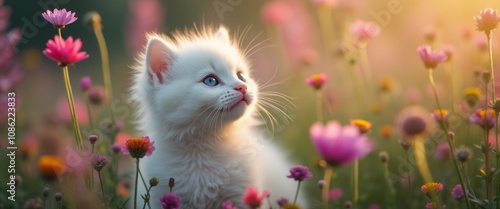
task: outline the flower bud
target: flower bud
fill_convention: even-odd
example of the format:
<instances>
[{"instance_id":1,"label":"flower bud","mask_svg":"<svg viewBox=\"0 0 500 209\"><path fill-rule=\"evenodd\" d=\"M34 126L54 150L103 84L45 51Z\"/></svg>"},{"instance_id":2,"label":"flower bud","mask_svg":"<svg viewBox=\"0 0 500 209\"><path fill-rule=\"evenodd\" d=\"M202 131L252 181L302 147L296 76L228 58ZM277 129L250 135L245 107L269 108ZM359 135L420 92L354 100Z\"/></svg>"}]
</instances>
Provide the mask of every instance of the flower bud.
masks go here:
<instances>
[{"instance_id":1,"label":"flower bud","mask_svg":"<svg viewBox=\"0 0 500 209\"><path fill-rule=\"evenodd\" d=\"M102 25L101 22L101 18L100 14L94 11L89 11L91 12L86 13L83 18L83 22L89 27L90 27L95 30L96 29L101 29Z\"/></svg>"},{"instance_id":2,"label":"flower bud","mask_svg":"<svg viewBox=\"0 0 500 209\"><path fill-rule=\"evenodd\" d=\"M380 161L383 163L387 163L388 162L390 158L388 152L384 151L381 151L379 154Z\"/></svg>"},{"instance_id":3,"label":"flower bud","mask_svg":"<svg viewBox=\"0 0 500 209\"><path fill-rule=\"evenodd\" d=\"M88 91L91 87L92 85L92 81L90 77L89 76L85 76L81 78L80 83L80 89L84 92Z\"/></svg>"},{"instance_id":4,"label":"flower bud","mask_svg":"<svg viewBox=\"0 0 500 209\"><path fill-rule=\"evenodd\" d=\"M156 177L154 177L150 179L149 182L150 186L153 187L158 185L159 181Z\"/></svg>"},{"instance_id":5,"label":"flower bud","mask_svg":"<svg viewBox=\"0 0 500 209\"><path fill-rule=\"evenodd\" d=\"M168 185L170 189L171 191L175 185L175 179L174 178L170 178L169 181Z\"/></svg>"},{"instance_id":6,"label":"flower bud","mask_svg":"<svg viewBox=\"0 0 500 209\"><path fill-rule=\"evenodd\" d=\"M61 192L56 192L55 194L55 198L56 202L60 202L61 201L63 197Z\"/></svg>"},{"instance_id":7,"label":"flower bud","mask_svg":"<svg viewBox=\"0 0 500 209\"><path fill-rule=\"evenodd\" d=\"M463 163L467 162L471 157L472 155L472 153L470 149L464 146L462 146L456 150L456 156L459 161Z\"/></svg>"},{"instance_id":8,"label":"flower bud","mask_svg":"<svg viewBox=\"0 0 500 209\"><path fill-rule=\"evenodd\" d=\"M94 143L98 140L98 136L96 135L90 135L88 138L91 144L96 144Z\"/></svg>"}]
</instances>

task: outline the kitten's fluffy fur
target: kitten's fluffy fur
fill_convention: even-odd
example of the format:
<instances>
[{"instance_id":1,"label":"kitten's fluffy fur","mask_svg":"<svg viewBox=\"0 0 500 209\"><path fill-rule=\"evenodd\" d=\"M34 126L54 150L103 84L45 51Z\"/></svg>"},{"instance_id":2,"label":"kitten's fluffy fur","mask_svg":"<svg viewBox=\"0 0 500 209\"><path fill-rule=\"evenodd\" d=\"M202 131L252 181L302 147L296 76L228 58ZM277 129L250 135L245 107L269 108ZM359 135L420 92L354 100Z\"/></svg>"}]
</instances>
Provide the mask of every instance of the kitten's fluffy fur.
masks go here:
<instances>
[{"instance_id":1,"label":"kitten's fluffy fur","mask_svg":"<svg viewBox=\"0 0 500 209\"><path fill-rule=\"evenodd\" d=\"M230 38L226 29L221 27L216 31L208 29L177 34L172 38L154 34L149 35L145 53L138 59L132 92L132 98L138 105L139 127L144 135L149 135L156 147L152 156L141 159L140 166L145 180L156 176L160 181L159 185L151 190L151 208L161 208L160 197L169 191L168 182L170 177L176 178L173 192L181 197L181 208L220 209L223 201L230 200L239 208L246 208L242 202L242 196L248 186L256 187L259 191L270 190L272 204L280 197L294 198L296 183L291 179L286 178L291 166L287 161L282 151L278 150L269 139L260 134L256 126L259 122L255 117L259 94L257 84L250 78L250 65L236 45ZM219 85L211 86L204 83L214 84L210 77L217 79ZM306 203L303 198L299 197L299 202L303 207ZM146 193L141 183L139 194Z\"/></svg>"}]
</instances>

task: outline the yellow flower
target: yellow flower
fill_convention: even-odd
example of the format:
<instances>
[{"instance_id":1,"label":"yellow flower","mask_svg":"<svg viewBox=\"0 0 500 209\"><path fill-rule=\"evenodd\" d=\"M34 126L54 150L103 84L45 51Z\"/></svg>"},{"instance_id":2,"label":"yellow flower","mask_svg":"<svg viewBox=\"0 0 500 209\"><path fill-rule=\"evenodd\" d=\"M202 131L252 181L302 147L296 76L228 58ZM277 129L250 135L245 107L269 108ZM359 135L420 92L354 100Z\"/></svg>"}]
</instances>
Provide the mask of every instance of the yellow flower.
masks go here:
<instances>
[{"instance_id":1,"label":"yellow flower","mask_svg":"<svg viewBox=\"0 0 500 209\"><path fill-rule=\"evenodd\" d=\"M38 164L39 171L43 178L47 180L53 180L55 179L65 171L66 167L62 160L59 157L53 156L44 155L39 159Z\"/></svg>"},{"instance_id":2,"label":"yellow flower","mask_svg":"<svg viewBox=\"0 0 500 209\"><path fill-rule=\"evenodd\" d=\"M466 101L468 105L472 107L475 106L482 96L482 91L478 88L467 88L464 92L464 96Z\"/></svg>"},{"instance_id":3,"label":"yellow flower","mask_svg":"<svg viewBox=\"0 0 500 209\"><path fill-rule=\"evenodd\" d=\"M356 126L359 130L361 134L367 133L371 128L372 126L372 124L368 121L361 119L352 119L351 121L351 125Z\"/></svg>"},{"instance_id":4,"label":"yellow flower","mask_svg":"<svg viewBox=\"0 0 500 209\"><path fill-rule=\"evenodd\" d=\"M421 187L421 191L427 196L432 199L435 196L439 195L439 194L443 189L443 184L436 182L429 182L431 183L427 183L422 186Z\"/></svg>"},{"instance_id":5,"label":"yellow flower","mask_svg":"<svg viewBox=\"0 0 500 209\"><path fill-rule=\"evenodd\" d=\"M381 79L380 77L379 84L379 89L384 92L386 91L390 91L392 89L393 85L393 80L389 77L382 77Z\"/></svg>"}]
</instances>

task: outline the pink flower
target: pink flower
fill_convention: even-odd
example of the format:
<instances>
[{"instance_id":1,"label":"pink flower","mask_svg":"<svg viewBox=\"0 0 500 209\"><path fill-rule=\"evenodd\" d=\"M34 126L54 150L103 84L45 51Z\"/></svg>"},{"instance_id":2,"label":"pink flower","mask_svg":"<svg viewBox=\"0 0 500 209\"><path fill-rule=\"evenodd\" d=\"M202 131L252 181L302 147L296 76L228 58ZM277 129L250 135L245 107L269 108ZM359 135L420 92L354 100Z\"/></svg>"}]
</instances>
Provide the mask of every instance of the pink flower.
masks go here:
<instances>
[{"instance_id":1,"label":"pink flower","mask_svg":"<svg viewBox=\"0 0 500 209\"><path fill-rule=\"evenodd\" d=\"M463 199L465 197L462 186L460 185L462 184L458 184L452 189L451 193L454 198L454 199L459 200Z\"/></svg>"},{"instance_id":2,"label":"pink flower","mask_svg":"<svg viewBox=\"0 0 500 209\"><path fill-rule=\"evenodd\" d=\"M180 207L180 197L170 192L165 194L160 198L160 201L163 209L179 209Z\"/></svg>"},{"instance_id":3,"label":"pink flower","mask_svg":"<svg viewBox=\"0 0 500 209\"><path fill-rule=\"evenodd\" d=\"M56 35L53 40L49 40L46 45L47 47L43 52L44 55L53 60L58 62L59 65L63 67L70 65L74 63L79 62L89 57L89 55L85 51L79 52L82 46L82 42L79 38L74 41L72 36L68 37L66 40Z\"/></svg>"},{"instance_id":4,"label":"pink flower","mask_svg":"<svg viewBox=\"0 0 500 209\"><path fill-rule=\"evenodd\" d=\"M354 36L358 43L359 42L365 42L377 36L380 32L380 28L375 24L371 22L366 22L361 20L357 20L352 24L350 26L350 30L351 32Z\"/></svg>"},{"instance_id":5,"label":"pink flower","mask_svg":"<svg viewBox=\"0 0 500 209\"><path fill-rule=\"evenodd\" d=\"M434 153L434 158L438 159L439 160L444 160L449 158L450 156L451 151L449 146L448 143L441 143L443 144L439 144Z\"/></svg>"},{"instance_id":6,"label":"pink flower","mask_svg":"<svg viewBox=\"0 0 500 209\"><path fill-rule=\"evenodd\" d=\"M145 156L151 156L151 155L155 149L154 142L151 142L148 136L142 136L144 137L140 137L129 139L126 141L126 145L122 146L121 150L123 154L127 155L129 154L134 158L142 158Z\"/></svg>"},{"instance_id":7,"label":"pink flower","mask_svg":"<svg viewBox=\"0 0 500 209\"><path fill-rule=\"evenodd\" d=\"M493 128L496 122L496 114L494 110L493 109L489 109L487 110L480 108L482 109L479 109L470 116L469 119L470 122L478 125L483 128L489 129Z\"/></svg>"},{"instance_id":8,"label":"pink flower","mask_svg":"<svg viewBox=\"0 0 500 209\"><path fill-rule=\"evenodd\" d=\"M323 85L323 84L327 82L328 78L328 76L324 73L320 73L322 74L314 74L306 78L306 84L307 84L317 90L320 89Z\"/></svg>"},{"instance_id":9,"label":"pink flower","mask_svg":"<svg viewBox=\"0 0 500 209\"><path fill-rule=\"evenodd\" d=\"M252 209L255 209L260 207L262 203L263 199L264 199L269 195L269 191L265 191L261 194L259 194L257 190L254 188L250 186L251 187L248 187L246 192L243 196L243 202Z\"/></svg>"},{"instance_id":10,"label":"pink flower","mask_svg":"<svg viewBox=\"0 0 500 209\"><path fill-rule=\"evenodd\" d=\"M74 102L75 111L77 120L79 124L84 126L88 124L89 123L89 119L85 103L83 101L79 99L75 99ZM59 98L57 104L56 103L57 112L58 116L66 123L70 124L72 123L72 119L69 106L66 98Z\"/></svg>"},{"instance_id":11,"label":"pink flower","mask_svg":"<svg viewBox=\"0 0 500 209\"><path fill-rule=\"evenodd\" d=\"M239 209L235 206L234 206L233 202L230 200L225 201L222 205L222 209Z\"/></svg>"},{"instance_id":12,"label":"pink flower","mask_svg":"<svg viewBox=\"0 0 500 209\"><path fill-rule=\"evenodd\" d=\"M368 138L360 133L357 127L351 125L342 127L337 121L330 121L324 126L320 123L313 124L310 128L310 136L313 144L317 151L324 160L332 166L336 166L348 164L357 159L364 157L374 149L374 144L368 140Z\"/></svg>"},{"instance_id":13,"label":"pink flower","mask_svg":"<svg viewBox=\"0 0 500 209\"><path fill-rule=\"evenodd\" d=\"M49 22L55 26L53 27L60 28L65 28L65 26L74 22L78 19L75 17L75 13L70 11L66 11L66 9L58 10L59 9L54 9L53 13L49 10L45 11L47 12L42 13L42 16Z\"/></svg>"},{"instance_id":14,"label":"pink flower","mask_svg":"<svg viewBox=\"0 0 500 209\"><path fill-rule=\"evenodd\" d=\"M337 5L340 2L337 0L313 0L313 4L314 4L319 7L331 8Z\"/></svg>"},{"instance_id":15,"label":"pink flower","mask_svg":"<svg viewBox=\"0 0 500 209\"><path fill-rule=\"evenodd\" d=\"M332 202L333 201L340 199L343 195L343 193L342 189L338 188L332 188L329 192L329 198Z\"/></svg>"},{"instance_id":16,"label":"pink flower","mask_svg":"<svg viewBox=\"0 0 500 209\"><path fill-rule=\"evenodd\" d=\"M425 67L428 69L433 69L440 63L446 60L447 59L446 55L442 52L440 52L432 51L430 46L424 45L426 46L422 46L418 47L417 51L421 59L424 63Z\"/></svg>"},{"instance_id":17,"label":"pink flower","mask_svg":"<svg viewBox=\"0 0 500 209\"><path fill-rule=\"evenodd\" d=\"M290 16L291 15L290 10L288 5L283 2L278 1L274 1L272 2L267 3L262 7L261 14L261 18L264 23L269 24L275 26L281 26Z\"/></svg>"},{"instance_id":18,"label":"pink flower","mask_svg":"<svg viewBox=\"0 0 500 209\"><path fill-rule=\"evenodd\" d=\"M477 30L479 31L483 31L487 33L497 28L500 21L500 15L498 15L497 11L491 8L488 8L481 11L479 16L473 17L476 22Z\"/></svg>"}]
</instances>

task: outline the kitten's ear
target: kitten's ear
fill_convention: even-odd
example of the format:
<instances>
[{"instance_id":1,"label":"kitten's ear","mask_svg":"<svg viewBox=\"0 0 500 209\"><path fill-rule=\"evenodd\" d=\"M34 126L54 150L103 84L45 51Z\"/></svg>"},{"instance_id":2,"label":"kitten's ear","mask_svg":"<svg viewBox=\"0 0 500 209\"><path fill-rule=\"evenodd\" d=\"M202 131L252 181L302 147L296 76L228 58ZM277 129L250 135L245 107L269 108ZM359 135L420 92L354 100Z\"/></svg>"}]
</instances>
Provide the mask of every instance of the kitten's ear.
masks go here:
<instances>
[{"instance_id":1,"label":"kitten's ear","mask_svg":"<svg viewBox=\"0 0 500 209\"><path fill-rule=\"evenodd\" d=\"M164 77L166 72L167 72L175 57L175 53L172 46L167 43L158 37L152 37L148 39L146 51L146 64L148 76L152 81L155 76L161 85L164 81Z\"/></svg>"},{"instance_id":2,"label":"kitten's ear","mask_svg":"<svg viewBox=\"0 0 500 209\"><path fill-rule=\"evenodd\" d=\"M215 34L216 35L214 35L216 39L220 40L226 43L230 43L230 41L229 34L226 28L221 26Z\"/></svg>"}]
</instances>

